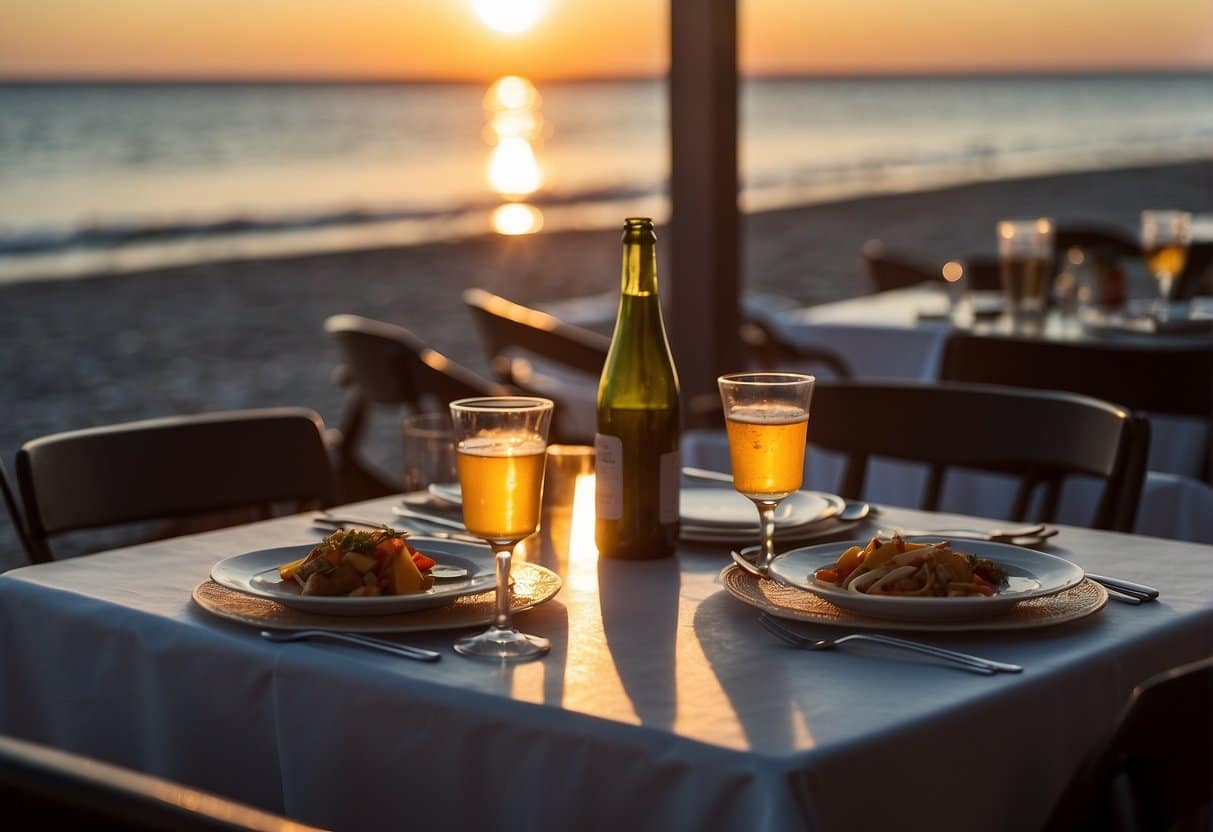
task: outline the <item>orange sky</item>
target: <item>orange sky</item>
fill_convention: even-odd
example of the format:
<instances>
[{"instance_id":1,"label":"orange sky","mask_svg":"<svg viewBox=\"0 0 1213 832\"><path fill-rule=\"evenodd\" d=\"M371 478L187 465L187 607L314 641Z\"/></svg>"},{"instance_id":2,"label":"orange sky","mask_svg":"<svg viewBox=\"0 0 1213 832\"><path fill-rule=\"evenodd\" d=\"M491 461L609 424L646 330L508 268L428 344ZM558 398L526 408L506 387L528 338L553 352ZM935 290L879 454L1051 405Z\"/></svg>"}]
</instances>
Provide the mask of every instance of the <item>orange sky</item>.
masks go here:
<instances>
[{"instance_id":1,"label":"orange sky","mask_svg":"<svg viewBox=\"0 0 1213 832\"><path fill-rule=\"evenodd\" d=\"M508 73L526 74L536 80L571 77L661 74L667 65L667 2L655 0L542 0L547 12L530 31L512 37L493 31L478 18L471 0L1 0L0 5L0 76L207 77L395 77L484 80ZM741 64L747 73L950 71L1066 69L1188 68L1213 65L1213 3L1206 0L765 0L738 0L741 25ZM505 4L530 0L485 0Z\"/></svg>"}]
</instances>

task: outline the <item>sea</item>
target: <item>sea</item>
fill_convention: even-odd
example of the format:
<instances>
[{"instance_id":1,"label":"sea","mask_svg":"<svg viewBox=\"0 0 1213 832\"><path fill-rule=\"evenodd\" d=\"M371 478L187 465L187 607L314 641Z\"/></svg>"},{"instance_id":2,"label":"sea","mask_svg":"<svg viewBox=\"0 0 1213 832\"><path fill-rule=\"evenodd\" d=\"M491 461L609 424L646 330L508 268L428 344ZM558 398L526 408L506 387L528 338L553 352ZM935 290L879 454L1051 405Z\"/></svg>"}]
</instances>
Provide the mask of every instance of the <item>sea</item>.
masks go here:
<instances>
[{"instance_id":1,"label":"sea","mask_svg":"<svg viewBox=\"0 0 1213 832\"><path fill-rule=\"evenodd\" d=\"M357 83L0 83L0 282L133 270L219 258L252 257L407 244L485 234L529 234L559 229L613 226L630 214L666 218L669 155L666 83L662 79L541 83L512 75L489 84ZM1213 157L1213 73L1150 75L744 79L740 95L741 206L748 211L995 179Z\"/></svg>"}]
</instances>

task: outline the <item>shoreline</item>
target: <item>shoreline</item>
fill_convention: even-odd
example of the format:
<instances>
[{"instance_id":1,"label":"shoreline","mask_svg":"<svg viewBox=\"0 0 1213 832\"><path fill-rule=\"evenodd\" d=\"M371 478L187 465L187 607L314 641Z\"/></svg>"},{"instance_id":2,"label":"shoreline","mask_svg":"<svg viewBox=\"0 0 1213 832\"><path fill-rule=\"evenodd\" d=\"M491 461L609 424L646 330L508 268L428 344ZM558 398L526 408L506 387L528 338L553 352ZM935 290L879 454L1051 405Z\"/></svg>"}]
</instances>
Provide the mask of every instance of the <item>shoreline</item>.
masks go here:
<instances>
[{"instance_id":1,"label":"shoreline","mask_svg":"<svg viewBox=\"0 0 1213 832\"><path fill-rule=\"evenodd\" d=\"M228 266L238 262L332 256L358 252L385 252L427 245L458 243L502 236L492 231L490 216L499 203L494 203L425 213L391 210L380 213L341 209L326 213L294 213L257 220L251 217L164 226L123 225L88 231L91 236L110 234L117 244L98 243L0 252L0 287L17 284L134 275L207 265ZM1153 171L1210 163L1210 158L1202 155L1159 161L1129 157L1109 162L1093 159L1086 162L1045 163L1046 170L973 167L969 165L910 174L879 170L864 180L847 179L800 186L780 196L778 191L743 192L739 197L744 221L772 214L831 206L841 206L903 195L924 195L973 187L1082 175ZM571 232L593 232L613 229L616 224L601 222L612 202L586 204L541 196L528 202L546 214L545 231L527 236L536 238ZM639 204L663 226L669 210L663 195L632 194L631 211ZM349 217L360 215L362 219L346 222Z\"/></svg>"},{"instance_id":2,"label":"shoreline","mask_svg":"<svg viewBox=\"0 0 1213 832\"><path fill-rule=\"evenodd\" d=\"M330 379L338 354L322 328L328 315L349 312L402 324L452 359L484 374L487 370L472 321L458 294L474 285L529 305L617 290L620 239L616 228L585 231L552 231L524 237L482 236L443 242L264 259L216 261L129 273L0 284L0 370L10 405L0 430L0 451L9 466L20 443L47 433L93 425L199 411L298 404L315 409L330 427L339 424L343 394ZM1213 213L1213 160L983 182L932 190L863 197L743 215L746 289L782 295L802 305L846 298L869 291L856 263L863 242L879 237L891 248L937 262L994 249L994 222L1011 216L1043 216L1116 225L1134 233L1140 209L1177 206ZM397 422L386 416L377 422L369 450L391 470L400 456ZM23 561L10 527L0 523L0 570ZM670 274L663 229L659 228L660 275Z\"/></svg>"}]
</instances>

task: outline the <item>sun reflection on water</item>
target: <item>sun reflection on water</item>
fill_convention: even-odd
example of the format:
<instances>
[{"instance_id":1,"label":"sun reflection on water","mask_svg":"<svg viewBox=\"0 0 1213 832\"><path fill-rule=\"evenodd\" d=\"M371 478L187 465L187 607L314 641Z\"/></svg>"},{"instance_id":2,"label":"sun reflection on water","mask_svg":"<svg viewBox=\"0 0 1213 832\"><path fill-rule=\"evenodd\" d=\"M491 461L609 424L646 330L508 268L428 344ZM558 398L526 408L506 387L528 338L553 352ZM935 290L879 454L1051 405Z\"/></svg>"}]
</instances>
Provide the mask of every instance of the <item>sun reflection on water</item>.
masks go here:
<instances>
[{"instance_id":1,"label":"sun reflection on water","mask_svg":"<svg viewBox=\"0 0 1213 832\"><path fill-rule=\"evenodd\" d=\"M510 202L496 208L491 217L493 228L502 235L519 235L537 232L543 225L542 213L534 206L523 204L522 200L537 191L544 184L544 175L536 154L536 147L541 137L544 125L540 112L541 98L533 83L521 76L509 75L498 79L486 91L483 102L486 113L485 139L492 147L486 168L486 176L490 189Z\"/></svg>"}]
</instances>

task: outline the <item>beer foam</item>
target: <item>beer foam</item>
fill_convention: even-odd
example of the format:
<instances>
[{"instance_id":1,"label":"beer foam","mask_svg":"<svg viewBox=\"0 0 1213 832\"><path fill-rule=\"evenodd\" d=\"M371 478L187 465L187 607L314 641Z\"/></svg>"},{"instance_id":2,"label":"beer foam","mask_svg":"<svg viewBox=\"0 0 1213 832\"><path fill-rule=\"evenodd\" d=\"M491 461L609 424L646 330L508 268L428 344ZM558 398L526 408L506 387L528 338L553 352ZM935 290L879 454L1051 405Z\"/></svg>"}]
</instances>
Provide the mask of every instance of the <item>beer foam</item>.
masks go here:
<instances>
[{"instance_id":1,"label":"beer foam","mask_svg":"<svg viewBox=\"0 0 1213 832\"><path fill-rule=\"evenodd\" d=\"M502 457L539 455L545 453L546 443L543 438L535 434L517 434L484 433L458 441L458 452L473 456Z\"/></svg>"},{"instance_id":2,"label":"beer foam","mask_svg":"<svg viewBox=\"0 0 1213 832\"><path fill-rule=\"evenodd\" d=\"M809 413L806 409L792 405L780 404L759 404L739 406L730 410L727 415L728 420L735 422L750 424L787 424L808 421Z\"/></svg>"}]
</instances>

